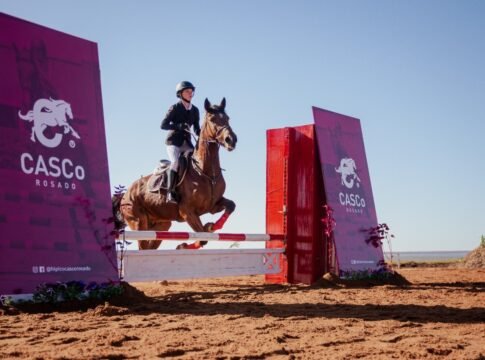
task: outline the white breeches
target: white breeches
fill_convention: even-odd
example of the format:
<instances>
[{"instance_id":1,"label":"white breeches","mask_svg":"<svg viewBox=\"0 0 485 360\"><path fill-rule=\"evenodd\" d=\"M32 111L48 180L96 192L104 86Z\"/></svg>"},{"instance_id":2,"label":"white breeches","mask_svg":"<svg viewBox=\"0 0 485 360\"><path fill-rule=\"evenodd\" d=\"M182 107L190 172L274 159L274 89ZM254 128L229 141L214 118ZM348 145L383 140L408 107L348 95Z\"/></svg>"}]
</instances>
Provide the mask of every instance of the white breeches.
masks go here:
<instances>
[{"instance_id":1,"label":"white breeches","mask_svg":"<svg viewBox=\"0 0 485 360\"><path fill-rule=\"evenodd\" d=\"M176 172L178 171L180 154L193 149L190 145L189 146L185 140L182 145L182 146L179 147L174 145L167 145L167 151L169 159L171 163L170 165L170 169Z\"/></svg>"}]
</instances>

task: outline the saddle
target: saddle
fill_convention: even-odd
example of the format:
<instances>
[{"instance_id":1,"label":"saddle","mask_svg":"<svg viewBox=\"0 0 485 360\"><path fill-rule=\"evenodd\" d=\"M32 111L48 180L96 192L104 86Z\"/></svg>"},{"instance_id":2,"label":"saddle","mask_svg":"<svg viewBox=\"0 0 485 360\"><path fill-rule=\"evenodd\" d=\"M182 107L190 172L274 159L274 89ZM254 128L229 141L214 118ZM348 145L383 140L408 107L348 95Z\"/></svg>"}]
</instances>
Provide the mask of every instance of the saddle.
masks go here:
<instances>
[{"instance_id":1,"label":"saddle","mask_svg":"<svg viewBox=\"0 0 485 360\"><path fill-rule=\"evenodd\" d=\"M162 159L157 165L154 170L148 181L148 192L159 193L163 190L166 191L168 187L168 183L167 174L171 164L170 160ZM191 159L193 151L186 151L180 155L179 160L178 178L178 182L175 187L175 191L178 186L179 186L183 179L188 167L189 160Z\"/></svg>"}]
</instances>

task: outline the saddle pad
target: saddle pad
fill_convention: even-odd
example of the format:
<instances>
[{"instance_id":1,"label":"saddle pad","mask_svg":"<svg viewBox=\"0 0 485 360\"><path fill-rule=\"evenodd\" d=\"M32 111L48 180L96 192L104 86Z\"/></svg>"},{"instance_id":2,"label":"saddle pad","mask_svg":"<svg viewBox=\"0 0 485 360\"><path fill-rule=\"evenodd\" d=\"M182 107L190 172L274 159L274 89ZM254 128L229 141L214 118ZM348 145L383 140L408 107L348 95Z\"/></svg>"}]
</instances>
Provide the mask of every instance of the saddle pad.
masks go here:
<instances>
[{"instance_id":1,"label":"saddle pad","mask_svg":"<svg viewBox=\"0 0 485 360\"><path fill-rule=\"evenodd\" d=\"M167 179L166 173L170 166L170 161L166 160L161 160L157 166L154 170L148 181L148 191L153 192L159 192L160 188L161 189L167 190Z\"/></svg>"},{"instance_id":2,"label":"saddle pad","mask_svg":"<svg viewBox=\"0 0 485 360\"><path fill-rule=\"evenodd\" d=\"M153 192L159 192L160 188L166 190L167 188L166 173L164 172L160 174L152 174L149 179L148 182L147 187L148 185L148 191Z\"/></svg>"}]
</instances>

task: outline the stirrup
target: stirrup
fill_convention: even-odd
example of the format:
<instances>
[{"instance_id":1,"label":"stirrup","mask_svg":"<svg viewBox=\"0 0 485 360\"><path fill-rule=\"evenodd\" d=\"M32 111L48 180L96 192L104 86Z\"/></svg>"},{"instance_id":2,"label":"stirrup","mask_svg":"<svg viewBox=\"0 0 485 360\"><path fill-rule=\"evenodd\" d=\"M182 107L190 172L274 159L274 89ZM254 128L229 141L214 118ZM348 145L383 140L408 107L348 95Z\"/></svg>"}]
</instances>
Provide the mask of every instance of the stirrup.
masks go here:
<instances>
[{"instance_id":1,"label":"stirrup","mask_svg":"<svg viewBox=\"0 0 485 360\"><path fill-rule=\"evenodd\" d=\"M169 203L177 204L178 203L177 198L173 193L169 191L170 192L167 192L166 202Z\"/></svg>"}]
</instances>

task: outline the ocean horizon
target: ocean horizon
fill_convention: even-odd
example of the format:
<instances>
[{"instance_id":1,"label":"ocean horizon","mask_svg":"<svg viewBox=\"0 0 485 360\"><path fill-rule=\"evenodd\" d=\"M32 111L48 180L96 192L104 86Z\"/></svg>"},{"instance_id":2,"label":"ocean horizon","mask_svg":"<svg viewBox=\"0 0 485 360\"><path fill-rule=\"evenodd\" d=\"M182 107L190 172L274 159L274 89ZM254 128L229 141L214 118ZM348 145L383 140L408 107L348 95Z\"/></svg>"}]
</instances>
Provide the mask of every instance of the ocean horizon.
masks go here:
<instances>
[{"instance_id":1,"label":"ocean horizon","mask_svg":"<svg viewBox=\"0 0 485 360\"><path fill-rule=\"evenodd\" d=\"M455 251L392 251L394 261L425 261L456 260L463 259L471 250L459 250ZM384 252L385 256L385 260L390 258L390 252Z\"/></svg>"}]
</instances>

